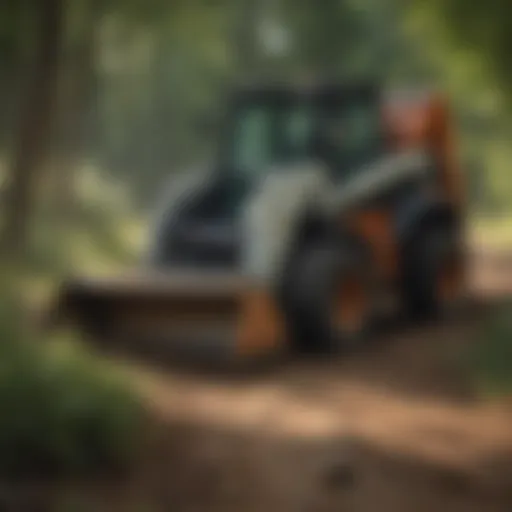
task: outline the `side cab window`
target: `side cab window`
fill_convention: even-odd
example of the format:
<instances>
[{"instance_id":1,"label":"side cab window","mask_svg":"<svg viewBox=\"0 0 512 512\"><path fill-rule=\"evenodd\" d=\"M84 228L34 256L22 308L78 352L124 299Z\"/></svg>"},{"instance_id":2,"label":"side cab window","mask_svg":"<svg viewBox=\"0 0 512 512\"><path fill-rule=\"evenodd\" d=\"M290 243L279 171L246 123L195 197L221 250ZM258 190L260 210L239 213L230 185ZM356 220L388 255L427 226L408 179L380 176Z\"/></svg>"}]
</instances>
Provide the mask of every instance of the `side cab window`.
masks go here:
<instances>
[{"instance_id":1,"label":"side cab window","mask_svg":"<svg viewBox=\"0 0 512 512\"><path fill-rule=\"evenodd\" d=\"M378 101L362 96L352 100L348 99L336 103L326 110L323 117L324 121L322 129L325 145L333 172L335 178L344 180L349 178L363 165L372 161L382 153L384 144L383 127Z\"/></svg>"}]
</instances>

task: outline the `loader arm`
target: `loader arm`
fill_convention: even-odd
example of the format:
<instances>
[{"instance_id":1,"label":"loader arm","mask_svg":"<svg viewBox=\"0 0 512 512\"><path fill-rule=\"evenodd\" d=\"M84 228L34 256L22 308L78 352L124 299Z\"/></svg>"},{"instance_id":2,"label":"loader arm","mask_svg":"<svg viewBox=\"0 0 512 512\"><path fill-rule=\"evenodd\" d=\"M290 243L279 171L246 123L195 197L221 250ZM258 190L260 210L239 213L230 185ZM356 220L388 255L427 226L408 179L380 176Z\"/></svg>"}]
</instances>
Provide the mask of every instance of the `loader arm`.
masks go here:
<instances>
[{"instance_id":1,"label":"loader arm","mask_svg":"<svg viewBox=\"0 0 512 512\"><path fill-rule=\"evenodd\" d=\"M409 180L416 180L428 175L432 171L433 161L426 152L420 149L416 149L395 154L390 153L376 160L352 173L353 177L350 181L330 189L323 202L322 208L327 215L332 216L345 210L356 207L375 196L390 190Z\"/></svg>"},{"instance_id":2,"label":"loader arm","mask_svg":"<svg viewBox=\"0 0 512 512\"><path fill-rule=\"evenodd\" d=\"M274 290L278 283L301 221L307 212L317 211L327 194L330 184L327 168L317 163L311 162L293 166L288 166L270 173L249 201L245 210L243 220L243 229L244 235L241 268L243 273L259 281L270 290Z\"/></svg>"}]
</instances>

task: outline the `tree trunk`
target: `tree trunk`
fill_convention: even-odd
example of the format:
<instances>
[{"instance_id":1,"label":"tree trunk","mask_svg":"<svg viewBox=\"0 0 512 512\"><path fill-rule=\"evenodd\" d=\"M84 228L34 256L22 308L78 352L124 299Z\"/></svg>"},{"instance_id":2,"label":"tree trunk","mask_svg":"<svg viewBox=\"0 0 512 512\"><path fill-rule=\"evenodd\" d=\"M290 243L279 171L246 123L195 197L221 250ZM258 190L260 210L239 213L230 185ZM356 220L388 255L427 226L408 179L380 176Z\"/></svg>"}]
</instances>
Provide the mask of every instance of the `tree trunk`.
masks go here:
<instances>
[{"instance_id":1,"label":"tree trunk","mask_svg":"<svg viewBox=\"0 0 512 512\"><path fill-rule=\"evenodd\" d=\"M18 135L9 176L10 180L6 208L6 218L3 242L7 251L22 254L25 248L33 199L34 177L38 167L42 163L49 140L50 126L56 92L60 52L63 33L63 0L34 0L33 6L37 11L37 32L34 39L36 47L30 82L27 89L26 98L23 102Z\"/></svg>"},{"instance_id":2,"label":"tree trunk","mask_svg":"<svg viewBox=\"0 0 512 512\"><path fill-rule=\"evenodd\" d=\"M98 9L93 3L88 2L81 20L82 25L76 36L76 39L68 50L62 64L61 85L59 92L59 100L55 106L56 128L54 159L52 159L51 186L50 196L54 212L62 218L67 218L72 212L75 195L75 169L76 165L84 155L84 147L86 140L86 128L88 117L91 113L95 73L94 64L96 36L95 32Z\"/></svg>"}]
</instances>

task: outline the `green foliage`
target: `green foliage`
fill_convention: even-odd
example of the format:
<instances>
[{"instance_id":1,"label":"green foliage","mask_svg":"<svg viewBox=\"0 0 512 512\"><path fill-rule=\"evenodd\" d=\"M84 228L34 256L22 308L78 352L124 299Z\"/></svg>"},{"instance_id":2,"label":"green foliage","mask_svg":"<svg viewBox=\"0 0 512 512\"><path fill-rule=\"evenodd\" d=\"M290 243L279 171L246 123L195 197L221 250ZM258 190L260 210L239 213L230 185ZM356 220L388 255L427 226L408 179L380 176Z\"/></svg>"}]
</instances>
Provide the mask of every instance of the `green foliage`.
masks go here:
<instances>
[{"instance_id":1,"label":"green foliage","mask_svg":"<svg viewBox=\"0 0 512 512\"><path fill-rule=\"evenodd\" d=\"M509 64L509 57L512 40L511 23L512 8L508 0L492 0L485 2L469 2L465 0L416 0L436 15L439 26L444 28L447 35L452 42L469 53L478 56L485 65L487 73L500 82L503 86L508 87L512 84L512 76Z\"/></svg>"},{"instance_id":2,"label":"green foliage","mask_svg":"<svg viewBox=\"0 0 512 512\"><path fill-rule=\"evenodd\" d=\"M486 394L495 395L512 393L512 303L500 306L485 322L479 334L478 342L473 346L468 358L469 366L479 389Z\"/></svg>"},{"instance_id":3,"label":"green foliage","mask_svg":"<svg viewBox=\"0 0 512 512\"><path fill-rule=\"evenodd\" d=\"M401 26L405 27L412 46L416 46L417 61L424 63L425 78L449 94L452 104L457 115L457 127L463 168L466 172L470 203L475 212L496 215L510 214L511 194L508 165L511 156L510 139L512 128L510 121L510 82L506 77L508 50L503 54L506 39L510 37L508 29L510 7L502 2L474 3L457 0L417 0L403 3ZM494 39L501 42L497 45L486 42ZM428 40L428 46L422 43Z\"/></svg>"},{"instance_id":4,"label":"green foliage","mask_svg":"<svg viewBox=\"0 0 512 512\"><path fill-rule=\"evenodd\" d=\"M60 95L63 112L54 135L53 152L67 156L61 172L78 178L68 192L78 214L69 219L76 226L65 233L39 229L32 251L42 266L51 259L59 269L65 265L64 245L71 245L69 252L84 252L82 245L104 246L118 260L133 261L116 239L117 224L125 224L126 210L108 211L94 200L87 204L78 200L84 168L83 158L130 197L130 218L151 209L167 176L179 168L187 168L208 154L212 144L197 129L196 119L206 113L222 117L226 87L242 76L290 80L319 73L338 77L371 76L383 82L402 85L437 85L448 92L458 118L457 127L471 202L479 212L498 214L510 212L512 189L508 175L511 130L509 104L511 79L508 63L510 6L503 0L493 0L484 4L461 0L258 0L246 0L75 0L66 4L66 36L62 51ZM0 97L4 114L0 120L0 141L10 146L17 109L16 99L23 83L22 67L35 30L29 30L35 3L27 0L5 0L0 7ZM286 50L273 54L262 41L267 24L286 34ZM91 234L83 244L84 236L74 237L77 232ZM76 82L84 84L75 91Z\"/></svg>"},{"instance_id":5,"label":"green foliage","mask_svg":"<svg viewBox=\"0 0 512 512\"><path fill-rule=\"evenodd\" d=\"M99 472L107 472L124 468L136 453L142 420L142 409L134 394L111 368L105 367L79 346L68 342L49 345L37 344L22 326L14 303L4 297L0 304L0 442L0 478L19 478L93 475Z\"/></svg>"}]
</instances>

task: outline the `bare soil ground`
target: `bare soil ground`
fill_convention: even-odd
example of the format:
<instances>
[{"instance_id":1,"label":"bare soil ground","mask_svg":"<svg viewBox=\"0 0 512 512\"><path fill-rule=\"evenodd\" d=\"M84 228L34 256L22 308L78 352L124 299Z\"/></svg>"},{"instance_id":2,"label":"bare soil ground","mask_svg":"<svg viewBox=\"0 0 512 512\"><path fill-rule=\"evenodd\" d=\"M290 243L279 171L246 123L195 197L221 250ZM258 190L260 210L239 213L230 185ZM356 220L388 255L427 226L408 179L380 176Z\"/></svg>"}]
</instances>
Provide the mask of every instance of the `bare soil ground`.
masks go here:
<instances>
[{"instance_id":1,"label":"bare soil ground","mask_svg":"<svg viewBox=\"0 0 512 512\"><path fill-rule=\"evenodd\" d=\"M475 334L486 308L474 307L459 318L441 324L391 329L363 353L329 360L291 360L258 374L240 376L197 373L176 369L158 372L136 365L128 368L156 420L147 449L136 472L121 485L89 489L94 511L245 512L414 512L512 512L512 402L481 402L456 360L464 345L475 342ZM486 302L498 299L512 289L512 257L481 252L476 255L473 273L474 288L478 297Z\"/></svg>"},{"instance_id":2,"label":"bare soil ground","mask_svg":"<svg viewBox=\"0 0 512 512\"><path fill-rule=\"evenodd\" d=\"M474 306L459 318L442 324L392 329L365 352L344 359L291 361L263 373L243 377L199 374L176 370L158 373L137 368L132 372L160 425L147 456L147 466L134 479L135 496L140 492L155 503L155 510L306 512L341 511L365 512L438 511L512 511L512 404L481 402L455 360L465 344L475 342L474 334L486 309ZM472 283L479 299L489 302L512 290L512 257L482 252L476 253Z\"/></svg>"}]
</instances>

